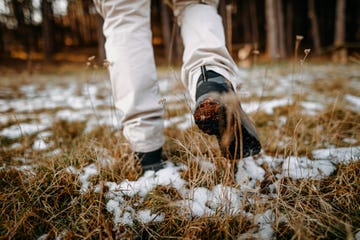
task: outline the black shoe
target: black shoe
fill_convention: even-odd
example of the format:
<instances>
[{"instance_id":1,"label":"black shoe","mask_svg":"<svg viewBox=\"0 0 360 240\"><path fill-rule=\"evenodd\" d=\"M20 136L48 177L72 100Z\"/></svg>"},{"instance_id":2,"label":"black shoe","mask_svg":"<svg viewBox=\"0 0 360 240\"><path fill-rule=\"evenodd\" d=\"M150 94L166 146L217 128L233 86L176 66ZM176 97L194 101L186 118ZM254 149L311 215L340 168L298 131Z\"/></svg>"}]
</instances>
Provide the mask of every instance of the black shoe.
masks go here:
<instances>
[{"instance_id":1,"label":"black shoe","mask_svg":"<svg viewBox=\"0 0 360 240\"><path fill-rule=\"evenodd\" d=\"M150 170L157 171L163 168L164 167L164 163L162 160L162 148L160 148L156 150L155 151L143 153L141 152L136 152L135 154L141 164L143 172Z\"/></svg>"},{"instance_id":2,"label":"black shoe","mask_svg":"<svg viewBox=\"0 0 360 240\"><path fill-rule=\"evenodd\" d=\"M195 122L200 129L207 134L216 136L224 157L231 159L238 159L257 154L261 151L261 146L258 135L256 131L255 126L243 110L239 101L236 97L234 90L230 82L221 75L211 70L206 71L205 65L201 67L202 73L197 82L196 101L196 106L194 114ZM232 103L230 98L233 96Z\"/></svg>"}]
</instances>

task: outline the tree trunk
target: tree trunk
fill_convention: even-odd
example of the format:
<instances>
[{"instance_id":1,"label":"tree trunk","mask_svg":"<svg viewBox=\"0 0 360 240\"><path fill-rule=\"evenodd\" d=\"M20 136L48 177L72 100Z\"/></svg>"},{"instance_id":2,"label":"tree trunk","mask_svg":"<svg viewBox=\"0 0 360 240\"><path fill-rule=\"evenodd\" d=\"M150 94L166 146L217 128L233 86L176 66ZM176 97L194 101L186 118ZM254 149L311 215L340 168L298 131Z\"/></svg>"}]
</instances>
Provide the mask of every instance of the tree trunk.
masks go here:
<instances>
[{"instance_id":1,"label":"tree trunk","mask_svg":"<svg viewBox=\"0 0 360 240\"><path fill-rule=\"evenodd\" d=\"M285 42L283 13L282 8L282 4L281 0L266 0L265 5L266 16L267 38L267 49L270 59L278 58L282 58L286 57Z\"/></svg>"},{"instance_id":2,"label":"tree trunk","mask_svg":"<svg viewBox=\"0 0 360 240\"><path fill-rule=\"evenodd\" d=\"M289 0L286 5L286 37L287 35L286 44L286 50L288 54L293 52L294 45L294 41L293 24L294 15L293 11L293 0Z\"/></svg>"},{"instance_id":3,"label":"tree trunk","mask_svg":"<svg viewBox=\"0 0 360 240\"><path fill-rule=\"evenodd\" d=\"M311 29L314 47L314 53L316 54L320 54L321 50L320 38L318 26L318 21L316 12L315 7L315 1L313 0L308 0L308 16L311 22Z\"/></svg>"},{"instance_id":4,"label":"tree trunk","mask_svg":"<svg viewBox=\"0 0 360 240\"><path fill-rule=\"evenodd\" d=\"M161 17L162 31L164 46L165 59L166 59L168 64L172 63L171 62L170 55L171 57L170 51L172 51L170 41L171 43L171 25L168 6L163 2L165 1L161 1L161 7L160 5L161 11Z\"/></svg>"},{"instance_id":5,"label":"tree trunk","mask_svg":"<svg viewBox=\"0 0 360 240\"><path fill-rule=\"evenodd\" d=\"M54 43L53 26L53 19L52 2L48 0L43 0L41 5L43 21L42 27L43 41L44 60L47 61L51 60L54 48L53 41Z\"/></svg>"},{"instance_id":6,"label":"tree trunk","mask_svg":"<svg viewBox=\"0 0 360 240\"><path fill-rule=\"evenodd\" d=\"M85 31L86 31L85 26L86 22L84 10L83 0L76 0L76 16L78 27L78 35L80 44L83 45L87 44L87 41Z\"/></svg>"},{"instance_id":7,"label":"tree trunk","mask_svg":"<svg viewBox=\"0 0 360 240\"><path fill-rule=\"evenodd\" d=\"M184 49L184 48L180 32L180 29L177 24L174 24L173 27L175 32L175 36L174 43L175 48L173 48L174 50L174 56L173 54L175 64L178 65L182 64L182 57Z\"/></svg>"},{"instance_id":8,"label":"tree trunk","mask_svg":"<svg viewBox=\"0 0 360 240\"><path fill-rule=\"evenodd\" d=\"M247 44L253 42L252 33L252 28L251 30L252 24L252 19L251 19L248 5L248 0L244 1L242 1L242 2L239 7L240 7L240 15L242 24L241 24L243 31L242 36L243 34L243 40L242 42Z\"/></svg>"},{"instance_id":9,"label":"tree trunk","mask_svg":"<svg viewBox=\"0 0 360 240\"><path fill-rule=\"evenodd\" d=\"M283 9L282 4L282 0L275 0L276 9L276 13L277 19L276 18L277 23L278 45L278 49L280 57L280 58L284 58L286 57L285 38L284 21L284 17L282 9Z\"/></svg>"},{"instance_id":10,"label":"tree trunk","mask_svg":"<svg viewBox=\"0 0 360 240\"><path fill-rule=\"evenodd\" d=\"M278 53L278 32L276 20L275 5L275 0L266 0L265 3L266 19L267 39L267 51L271 59L277 58L279 54Z\"/></svg>"},{"instance_id":11,"label":"tree trunk","mask_svg":"<svg viewBox=\"0 0 360 240\"><path fill-rule=\"evenodd\" d=\"M232 48L233 50L232 43L232 6L231 4L227 4L225 8L226 8L226 21L227 23L225 27L226 27L226 29L225 31L227 35L226 39L226 43L228 50L231 56L232 54Z\"/></svg>"},{"instance_id":12,"label":"tree trunk","mask_svg":"<svg viewBox=\"0 0 360 240\"><path fill-rule=\"evenodd\" d=\"M0 23L0 57L1 55L5 56L7 55L5 46L4 37L4 27L2 23Z\"/></svg>"},{"instance_id":13,"label":"tree trunk","mask_svg":"<svg viewBox=\"0 0 360 240\"><path fill-rule=\"evenodd\" d=\"M258 19L256 8L256 3L254 0L250 0L249 3L249 9L251 22L250 20L252 36L252 43L253 43L256 50L259 43L259 39L258 24Z\"/></svg>"},{"instance_id":14,"label":"tree trunk","mask_svg":"<svg viewBox=\"0 0 360 240\"><path fill-rule=\"evenodd\" d=\"M103 61L106 59L105 46L104 48L105 42L105 37L103 34L103 22L104 22L102 17L98 14L97 16L97 20L98 26L97 25L98 45L98 55L99 61Z\"/></svg>"},{"instance_id":15,"label":"tree trunk","mask_svg":"<svg viewBox=\"0 0 360 240\"><path fill-rule=\"evenodd\" d=\"M17 0L13 0L11 1L12 5L13 12L17 22L17 26L20 27L24 26L25 24L25 19L22 8L22 4L18 1Z\"/></svg>"},{"instance_id":16,"label":"tree trunk","mask_svg":"<svg viewBox=\"0 0 360 240\"><path fill-rule=\"evenodd\" d=\"M345 7L346 1L344 0L337 0L336 5L336 10L335 29L334 44L335 48L339 48L341 49L335 51L333 55L333 60L337 62L346 63L347 61L347 51L343 46L345 42Z\"/></svg>"}]
</instances>

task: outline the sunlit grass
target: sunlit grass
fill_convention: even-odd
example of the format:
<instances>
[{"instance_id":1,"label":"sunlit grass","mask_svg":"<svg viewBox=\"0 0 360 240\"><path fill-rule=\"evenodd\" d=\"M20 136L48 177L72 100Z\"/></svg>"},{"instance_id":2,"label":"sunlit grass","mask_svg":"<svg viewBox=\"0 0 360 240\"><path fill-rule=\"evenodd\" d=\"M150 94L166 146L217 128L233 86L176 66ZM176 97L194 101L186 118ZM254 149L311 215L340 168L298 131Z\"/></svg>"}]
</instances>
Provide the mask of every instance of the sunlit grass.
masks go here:
<instances>
[{"instance_id":1,"label":"sunlit grass","mask_svg":"<svg viewBox=\"0 0 360 240\"><path fill-rule=\"evenodd\" d=\"M120 132L110 127L100 125L86 132L86 121L57 120L46 130L53 132L44 140L54 142L50 150L36 150L32 149L36 134L22 136L16 139L1 137L0 159L1 219L0 234L2 239L37 239L45 234L48 239L59 237L66 239L83 238L106 239L252 239L251 232L257 232L259 219L242 214L229 214L219 211L210 216L194 217L180 208L176 202L182 199L180 193L173 187L157 186L138 205L139 195L126 200L139 211L149 209L153 213L163 217L162 221L145 224L137 220L131 225L114 225L112 216L106 209L106 199L107 188L103 183L137 179L141 174L141 170ZM333 174L320 180L310 179L293 180L282 176L275 192L270 193L269 186L275 182L277 171L264 164L265 180L256 184L258 191L244 192L242 210L255 216L272 209L271 223L276 239L352 239L359 230L360 222L360 174L359 155L348 164L339 164ZM330 93L336 91L338 98L328 103L314 115L305 114L301 102L306 98L308 93L301 95L296 92L292 94L293 100L291 104L274 108L274 113L270 114L261 110L251 113L258 129L265 154L275 157L304 156L312 158L312 150L331 146L348 147L357 145L360 141L360 116L359 111L348 109L342 95L358 93L349 85L349 79L340 79L330 83L325 79L319 79L309 87L316 93L331 98ZM173 163L189 167L179 172L190 189L201 187L211 189L220 184L237 188L241 188L234 178L234 168L229 168L233 163L222 157L215 138L203 134L195 127L180 131L174 126L170 126L165 130L166 138L164 152ZM91 164L99 165L100 172L89 179L91 186L87 192L82 193L79 175L73 174L69 168L81 169ZM7 80L3 83L9 90L2 98L18 98L23 97L19 89L21 84L29 84L29 80L21 77L18 83ZM178 109L167 109L165 116L169 118L191 112L185 101ZM98 161L99 151L106 151L113 161L104 166ZM91 81L99 81L97 72L89 74L70 75L81 82L87 82L84 78L96 75ZM37 85L40 89L47 84L46 79L63 79L50 75L40 75ZM244 98L245 102L270 100L276 96L251 96ZM197 159L205 160L217 167L212 171L204 171L203 167ZM1 123L0 130L29 120L13 121ZM48 155L53 149L61 149L60 154ZM27 170L19 169L23 165L32 166ZM34 114L39 116L45 110L37 110ZM102 186L99 191L94 191L95 186ZM21 143L18 147L10 148L15 143ZM32 76L30 81L37 81L36 76ZM268 195L265 202L262 194ZM56 114L54 109L48 114ZM353 139L349 143L343 139Z\"/></svg>"}]
</instances>

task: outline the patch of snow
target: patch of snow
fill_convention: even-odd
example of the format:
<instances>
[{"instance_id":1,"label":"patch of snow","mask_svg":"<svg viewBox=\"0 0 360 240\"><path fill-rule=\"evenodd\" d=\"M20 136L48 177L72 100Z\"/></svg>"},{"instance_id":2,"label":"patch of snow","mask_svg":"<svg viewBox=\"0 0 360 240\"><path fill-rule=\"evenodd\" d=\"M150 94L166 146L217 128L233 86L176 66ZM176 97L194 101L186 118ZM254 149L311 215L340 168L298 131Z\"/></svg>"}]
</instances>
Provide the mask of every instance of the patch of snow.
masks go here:
<instances>
[{"instance_id":1,"label":"patch of snow","mask_svg":"<svg viewBox=\"0 0 360 240\"><path fill-rule=\"evenodd\" d=\"M353 144L357 143L357 139L353 138L344 138L342 141L346 143Z\"/></svg>"},{"instance_id":2,"label":"patch of snow","mask_svg":"<svg viewBox=\"0 0 360 240\"><path fill-rule=\"evenodd\" d=\"M0 131L0 135L13 139L21 137L25 135L30 135L40 131L42 131L49 127L50 126L46 124L26 123L22 123L14 125L13 125Z\"/></svg>"},{"instance_id":3,"label":"patch of snow","mask_svg":"<svg viewBox=\"0 0 360 240\"><path fill-rule=\"evenodd\" d=\"M291 105L292 104L292 100L287 98L282 98L284 99L277 99L266 101L258 102L242 103L242 106L245 112L250 113L259 111L263 111L269 115L274 114L274 109L278 107Z\"/></svg>"},{"instance_id":4,"label":"patch of snow","mask_svg":"<svg viewBox=\"0 0 360 240\"><path fill-rule=\"evenodd\" d=\"M356 107L355 110L356 108L359 112L360 110L360 97L355 96L347 94L345 95L345 99Z\"/></svg>"},{"instance_id":5,"label":"patch of snow","mask_svg":"<svg viewBox=\"0 0 360 240\"><path fill-rule=\"evenodd\" d=\"M50 137L54 134L53 133L52 131L46 131L38 133L37 138L45 138Z\"/></svg>"},{"instance_id":6,"label":"patch of snow","mask_svg":"<svg viewBox=\"0 0 360 240\"><path fill-rule=\"evenodd\" d=\"M335 165L331 162L327 160L311 160L305 157L297 157L291 156L284 160L282 169L284 176L294 179L309 178L320 179L331 174L336 169Z\"/></svg>"},{"instance_id":7,"label":"patch of snow","mask_svg":"<svg viewBox=\"0 0 360 240\"><path fill-rule=\"evenodd\" d=\"M243 109L246 113L252 113L258 111L260 109L260 105L259 102L246 102L241 103L241 105Z\"/></svg>"},{"instance_id":8,"label":"patch of snow","mask_svg":"<svg viewBox=\"0 0 360 240\"><path fill-rule=\"evenodd\" d=\"M265 171L262 167L258 165L252 157L248 158L246 158L241 161L238 162L238 170L235 176L236 176L236 182L240 184L241 188L255 188L256 183L257 181L261 181L264 179Z\"/></svg>"},{"instance_id":9,"label":"patch of snow","mask_svg":"<svg viewBox=\"0 0 360 240\"><path fill-rule=\"evenodd\" d=\"M120 222L125 225L132 225L133 223L133 218L131 212L127 211L125 211L119 222Z\"/></svg>"},{"instance_id":10,"label":"patch of snow","mask_svg":"<svg viewBox=\"0 0 360 240\"><path fill-rule=\"evenodd\" d=\"M89 112L69 110L70 109L67 109L59 111L56 114L56 118L69 121L85 121L87 118L88 114L90 114Z\"/></svg>"},{"instance_id":11,"label":"patch of snow","mask_svg":"<svg viewBox=\"0 0 360 240\"><path fill-rule=\"evenodd\" d=\"M197 187L192 190L192 196L189 196L188 200L184 202L185 206L189 207L192 216L198 216L198 217L210 215L214 214L215 212L207 206L209 199L213 199L213 197L212 193L209 189L202 187Z\"/></svg>"},{"instance_id":12,"label":"patch of snow","mask_svg":"<svg viewBox=\"0 0 360 240\"><path fill-rule=\"evenodd\" d=\"M0 115L0 124L4 124L8 123L10 119L9 120L9 116L3 113L4 112L8 110L6 109L2 109L3 107L1 102L1 98L0 101L0 112L2 112L2 115Z\"/></svg>"},{"instance_id":13,"label":"patch of snow","mask_svg":"<svg viewBox=\"0 0 360 240\"><path fill-rule=\"evenodd\" d=\"M264 212L266 213L261 214L257 214L255 217L255 221L259 226L259 230L252 236L256 239L261 239L265 240L269 239L273 239L274 229L273 229L271 224L275 221L275 218L273 213L272 210L268 210Z\"/></svg>"},{"instance_id":14,"label":"patch of snow","mask_svg":"<svg viewBox=\"0 0 360 240\"><path fill-rule=\"evenodd\" d=\"M106 203L106 207L107 211L113 214L113 220L115 224L119 223L121 218L122 213L122 209L120 207L120 203L117 201L111 199Z\"/></svg>"},{"instance_id":15,"label":"patch of snow","mask_svg":"<svg viewBox=\"0 0 360 240\"><path fill-rule=\"evenodd\" d=\"M88 190L91 184L89 181L89 179L90 177L98 175L98 171L97 166L93 163L83 168L81 173L79 175L79 179L82 185L80 191L82 193L86 193Z\"/></svg>"},{"instance_id":16,"label":"patch of snow","mask_svg":"<svg viewBox=\"0 0 360 240\"><path fill-rule=\"evenodd\" d=\"M22 144L17 142L12 144L11 144L9 148L12 149L17 149L22 147Z\"/></svg>"},{"instance_id":17,"label":"patch of snow","mask_svg":"<svg viewBox=\"0 0 360 240\"><path fill-rule=\"evenodd\" d=\"M359 160L360 158L360 147L345 147L341 148L335 148L319 149L312 151L312 154L315 159L325 159L330 161L334 163L334 164L341 163L348 163L353 160Z\"/></svg>"},{"instance_id":18,"label":"patch of snow","mask_svg":"<svg viewBox=\"0 0 360 240\"><path fill-rule=\"evenodd\" d=\"M154 171L147 171L136 181L131 181L125 180L119 184L119 188L122 193L127 196L132 197L137 194L141 197L144 197L152 190L158 185L163 186L170 186L176 189L180 189L186 183L183 179L182 180L178 171L179 167L175 167L171 162L168 162L165 168L160 170L155 173Z\"/></svg>"},{"instance_id":19,"label":"patch of snow","mask_svg":"<svg viewBox=\"0 0 360 240\"><path fill-rule=\"evenodd\" d=\"M58 149L55 149L51 151L46 153L45 156L48 157L52 157L58 155L62 153L62 150L60 148L56 148Z\"/></svg>"},{"instance_id":20,"label":"patch of snow","mask_svg":"<svg viewBox=\"0 0 360 240\"><path fill-rule=\"evenodd\" d=\"M216 168L215 164L211 162L206 160L207 159L201 159L197 157L196 156L193 160L197 163L199 164L201 170L205 172L211 171L215 171L216 169Z\"/></svg>"},{"instance_id":21,"label":"patch of snow","mask_svg":"<svg viewBox=\"0 0 360 240\"><path fill-rule=\"evenodd\" d=\"M133 214L134 210L130 207L126 207L126 206L122 204L118 201L110 199L107 203L106 206L107 211L113 214L113 222L116 224L132 225L133 223Z\"/></svg>"},{"instance_id":22,"label":"patch of snow","mask_svg":"<svg viewBox=\"0 0 360 240\"><path fill-rule=\"evenodd\" d=\"M269 156L265 154L262 154L260 157L255 160L254 160L257 165L260 166L264 163L265 163L272 169L276 169L283 163L284 159L281 157L275 157Z\"/></svg>"},{"instance_id":23,"label":"patch of snow","mask_svg":"<svg viewBox=\"0 0 360 240\"><path fill-rule=\"evenodd\" d=\"M91 105L89 100L82 96L76 96L72 95L74 96L69 96L66 100L67 106L71 106L74 109L78 110L90 107L91 109Z\"/></svg>"},{"instance_id":24,"label":"patch of snow","mask_svg":"<svg viewBox=\"0 0 360 240\"><path fill-rule=\"evenodd\" d=\"M113 164L114 164L115 160L111 157L107 149L103 148L95 148L96 153L97 157L97 161L100 163L101 167L105 167L110 166Z\"/></svg>"},{"instance_id":25,"label":"patch of snow","mask_svg":"<svg viewBox=\"0 0 360 240\"><path fill-rule=\"evenodd\" d=\"M241 195L239 190L233 187L225 186L221 184L219 184L214 187L212 192L213 196L213 199L209 199L209 201L215 202L216 210L221 210L225 213L229 215L233 215L238 213L241 211L242 203L240 196Z\"/></svg>"},{"instance_id":26,"label":"patch of snow","mask_svg":"<svg viewBox=\"0 0 360 240\"><path fill-rule=\"evenodd\" d=\"M360 240L360 229L355 235L355 240Z\"/></svg>"},{"instance_id":27,"label":"patch of snow","mask_svg":"<svg viewBox=\"0 0 360 240\"><path fill-rule=\"evenodd\" d=\"M194 125L194 122L193 115L190 113L179 116L177 116L167 119L164 120L164 127L167 128L168 128L175 125L178 129L183 130L185 130L189 128Z\"/></svg>"},{"instance_id":28,"label":"patch of snow","mask_svg":"<svg viewBox=\"0 0 360 240\"><path fill-rule=\"evenodd\" d=\"M70 166L66 168L65 171L72 174L78 174L81 172L78 170L73 166Z\"/></svg>"},{"instance_id":29,"label":"patch of snow","mask_svg":"<svg viewBox=\"0 0 360 240\"><path fill-rule=\"evenodd\" d=\"M279 119L279 124L280 126L284 126L285 125L287 121L287 117L285 116L280 116Z\"/></svg>"},{"instance_id":30,"label":"patch of snow","mask_svg":"<svg viewBox=\"0 0 360 240\"><path fill-rule=\"evenodd\" d=\"M301 102L301 106L305 109L301 112L304 114L312 116L316 116L317 115L319 111L324 110L324 108L323 104L318 103L314 102Z\"/></svg>"},{"instance_id":31,"label":"patch of snow","mask_svg":"<svg viewBox=\"0 0 360 240\"><path fill-rule=\"evenodd\" d=\"M21 166L14 166L15 169L19 171L26 173L24 174L35 175L34 168L36 167L33 165L23 165Z\"/></svg>"},{"instance_id":32,"label":"patch of snow","mask_svg":"<svg viewBox=\"0 0 360 240\"><path fill-rule=\"evenodd\" d=\"M121 122L122 118L122 114L118 111L113 109L108 109L110 110L103 110L99 111L99 110L94 111L88 115L87 120L87 125L85 131L85 133L91 132L94 129L99 126L106 126L117 129L121 129L122 127Z\"/></svg>"},{"instance_id":33,"label":"patch of snow","mask_svg":"<svg viewBox=\"0 0 360 240\"><path fill-rule=\"evenodd\" d=\"M164 214L152 214L150 209L144 209L146 210L141 210L137 212L137 218L141 223L146 224L150 223L151 222L159 222L163 221L163 220L165 216Z\"/></svg>"},{"instance_id":34,"label":"patch of snow","mask_svg":"<svg viewBox=\"0 0 360 240\"><path fill-rule=\"evenodd\" d=\"M47 143L42 139L36 139L33 144L32 148L34 149L32 150L44 150L52 146L53 144L52 142L48 143Z\"/></svg>"},{"instance_id":35,"label":"patch of snow","mask_svg":"<svg viewBox=\"0 0 360 240\"><path fill-rule=\"evenodd\" d=\"M183 212L191 215L189 216L195 216L199 217L206 216L210 216L220 211L227 214L233 215L241 212L241 204L240 193L238 189L218 184L211 190L204 187L196 187L192 189L184 190L181 192L186 192L184 199L177 202L180 207L181 207Z\"/></svg>"},{"instance_id":36,"label":"patch of snow","mask_svg":"<svg viewBox=\"0 0 360 240\"><path fill-rule=\"evenodd\" d=\"M41 235L41 236L36 239L38 240L47 240L48 238L48 234L45 234Z\"/></svg>"},{"instance_id":37,"label":"patch of snow","mask_svg":"<svg viewBox=\"0 0 360 240\"><path fill-rule=\"evenodd\" d=\"M94 84L84 84L82 88L82 94L84 95L88 95L92 97L96 97L96 96L98 92L98 86Z\"/></svg>"},{"instance_id":38,"label":"patch of snow","mask_svg":"<svg viewBox=\"0 0 360 240\"><path fill-rule=\"evenodd\" d=\"M181 167L182 166L176 166L171 162L170 161L166 164L165 168L160 170L155 173L155 181L158 185L165 186L173 187L178 190L182 188L185 184L186 182L185 180L181 178L179 171Z\"/></svg>"}]
</instances>

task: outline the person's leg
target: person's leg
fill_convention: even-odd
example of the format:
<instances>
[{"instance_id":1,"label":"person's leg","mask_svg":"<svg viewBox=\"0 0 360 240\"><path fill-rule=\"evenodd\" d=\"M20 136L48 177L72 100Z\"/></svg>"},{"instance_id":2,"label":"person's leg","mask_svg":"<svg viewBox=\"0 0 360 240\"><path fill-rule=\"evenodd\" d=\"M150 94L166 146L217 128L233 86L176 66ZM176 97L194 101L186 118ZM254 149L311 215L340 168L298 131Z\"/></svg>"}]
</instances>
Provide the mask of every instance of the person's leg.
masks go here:
<instances>
[{"instance_id":1,"label":"person's leg","mask_svg":"<svg viewBox=\"0 0 360 240\"><path fill-rule=\"evenodd\" d=\"M224 30L221 17L217 14L217 7L218 1L214 0L202 1L178 1L174 0L174 12L178 19L185 48L183 57L182 80L185 86L187 86L192 98L196 103L194 114L195 122L201 130L212 135L216 135L224 155L229 158L242 158L259 152L261 148L255 127L242 109L240 103L235 94L235 89L240 80L237 66L233 60L226 47L225 42Z\"/></svg>"},{"instance_id":2,"label":"person's leg","mask_svg":"<svg viewBox=\"0 0 360 240\"><path fill-rule=\"evenodd\" d=\"M207 70L212 70L222 75L231 82L234 88L240 83L238 75L238 68L228 51L225 44L225 39L223 23L221 18L217 12L218 0L192 1L180 1L174 0L174 13L177 17L177 21L181 28L181 34L185 48L184 49L182 70L181 77L184 85L188 87L192 99L195 100L196 88L197 81L201 73L200 67L206 65Z\"/></svg>"},{"instance_id":3,"label":"person's leg","mask_svg":"<svg viewBox=\"0 0 360 240\"><path fill-rule=\"evenodd\" d=\"M96 7L104 19L104 24L103 31L106 38L106 42L105 47L107 60L109 61L109 70L115 105L123 114L123 121L124 134L130 143L133 150L138 153L145 153L154 152L160 154L160 150L164 142L163 127L163 106L160 100L161 98L157 81L157 77L152 44L152 37L150 23L150 1L146 0L106 0L108 1L95 0Z\"/></svg>"}]
</instances>

